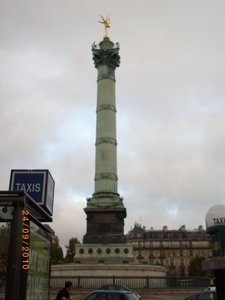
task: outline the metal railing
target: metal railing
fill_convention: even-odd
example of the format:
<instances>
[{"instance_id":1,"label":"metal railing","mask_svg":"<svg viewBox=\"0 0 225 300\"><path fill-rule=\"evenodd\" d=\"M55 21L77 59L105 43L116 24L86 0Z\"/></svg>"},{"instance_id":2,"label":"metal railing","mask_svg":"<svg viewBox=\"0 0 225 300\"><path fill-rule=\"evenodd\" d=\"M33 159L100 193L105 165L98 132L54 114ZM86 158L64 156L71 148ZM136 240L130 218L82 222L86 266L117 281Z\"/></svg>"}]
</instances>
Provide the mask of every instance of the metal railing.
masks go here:
<instances>
[{"instance_id":1,"label":"metal railing","mask_svg":"<svg viewBox=\"0 0 225 300\"><path fill-rule=\"evenodd\" d=\"M202 288L206 287L210 285L210 278L205 278L175 277L171 278L167 277L148 277L150 276L137 277L133 276L131 277L103 276L105 277L97 276L86 276L60 277L52 276L50 279L50 288L59 288L64 286L65 281L71 281L74 287L81 289L97 289L106 284L121 285L125 286L131 289L157 289L178 288L182 289L193 288Z\"/></svg>"}]
</instances>

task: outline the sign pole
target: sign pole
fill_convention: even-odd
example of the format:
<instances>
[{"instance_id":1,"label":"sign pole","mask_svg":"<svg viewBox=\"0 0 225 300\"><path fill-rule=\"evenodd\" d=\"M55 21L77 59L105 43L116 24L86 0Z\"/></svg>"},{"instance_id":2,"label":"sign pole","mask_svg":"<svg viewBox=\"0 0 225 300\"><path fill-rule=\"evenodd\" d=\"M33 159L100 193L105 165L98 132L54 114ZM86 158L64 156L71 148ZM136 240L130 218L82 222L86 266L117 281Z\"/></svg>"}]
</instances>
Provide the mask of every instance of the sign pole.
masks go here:
<instances>
[{"instance_id":1,"label":"sign pole","mask_svg":"<svg viewBox=\"0 0 225 300\"><path fill-rule=\"evenodd\" d=\"M23 299L25 298L20 298L20 293L17 292L20 291L21 262L22 237L22 208L19 206L15 206L13 215L13 219L11 223L10 236L9 250L8 263L7 273L6 292L6 296L5 300L18 300Z\"/></svg>"}]
</instances>

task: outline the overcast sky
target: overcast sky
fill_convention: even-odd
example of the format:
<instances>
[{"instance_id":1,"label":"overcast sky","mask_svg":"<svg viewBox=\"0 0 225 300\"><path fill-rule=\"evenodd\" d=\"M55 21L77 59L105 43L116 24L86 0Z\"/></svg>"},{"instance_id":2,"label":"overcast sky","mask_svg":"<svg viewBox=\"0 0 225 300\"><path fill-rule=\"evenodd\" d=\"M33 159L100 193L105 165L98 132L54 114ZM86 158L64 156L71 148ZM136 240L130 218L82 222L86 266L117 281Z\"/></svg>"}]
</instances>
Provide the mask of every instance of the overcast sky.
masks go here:
<instances>
[{"instance_id":1,"label":"overcast sky","mask_svg":"<svg viewBox=\"0 0 225 300\"><path fill-rule=\"evenodd\" d=\"M94 178L97 71L92 60L91 46L93 42L100 42L104 33L102 25L98 23L99 14L110 15L111 22L110 35L112 41L120 43L121 65L116 71L117 130L118 176L118 190L128 211L124 226L127 233L136 221L149 228L161 229L165 224L170 229L177 229L184 223L188 229L196 229L201 223L205 228L205 214L211 206L225 203L225 0L141 0L137 1L123 0L82 0L0 0L0 190L8 190L11 169L49 169L55 181L54 220L51 225L58 235L62 246L68 243L69 238L76 237L81 240L86 231L86 216L83 210L86 206L86 199L94 193Z\"/></svg>"}]
</instances>

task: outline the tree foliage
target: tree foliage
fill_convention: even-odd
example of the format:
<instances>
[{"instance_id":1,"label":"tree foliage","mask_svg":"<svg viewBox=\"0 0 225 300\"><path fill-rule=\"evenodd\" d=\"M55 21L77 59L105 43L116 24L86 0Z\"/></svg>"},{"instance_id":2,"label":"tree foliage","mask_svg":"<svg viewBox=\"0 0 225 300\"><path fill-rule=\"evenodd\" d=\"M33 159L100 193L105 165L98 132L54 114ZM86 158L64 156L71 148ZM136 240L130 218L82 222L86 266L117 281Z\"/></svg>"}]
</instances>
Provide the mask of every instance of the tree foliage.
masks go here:
<instances>
[{"instance_id":1,"label":"tree foliage","mask_svg":"<svg viewBox=\"0 0 225 300\"><path fill-rule=\"evenodd\" d=\"M76 244L80 244L80 243L77 238L72 238L69 240L69 244L70 245L66 246L67 250L66 255L64 259L64 262L67 263L71 263L73 262L76 251Z\"/></svg>"},{"instance_id":2,"label":"tree foliage","mask_svg":"<svg viewBox=\"0 0 225 300\"><path fill-rule=\"evenodd\" d=\"M63 251L59 244L59 241L57 237L56 237L52 243L50 251L51 263L52 264L58 264L63 263Z\"/></svg>"},{"instance_id":3,"label":"tree foliage","mask_svg":"<svg viewBox=\"0 0 225 300\"><path fill-rule=\"evenodd\" d=\"M6 273L7 264L8 254L9 240L9 236L10 230L9 229L10 225L8 224L4 225L2 225L0 229L0 273Z\"/></svg>"},{"instance_id":4,"label":"tree foliage","mask_svg":"<svg viewBox=\"0 0 225 300\"><path fill-rule=\"evenodd\" d=\"M206 276L206 273L202 271L202 263L205 259L205 257L200 256L197 256L193 257L190 261L188 268L188 272L189 276L198 277Z\"/></svg>"}]
</instances>

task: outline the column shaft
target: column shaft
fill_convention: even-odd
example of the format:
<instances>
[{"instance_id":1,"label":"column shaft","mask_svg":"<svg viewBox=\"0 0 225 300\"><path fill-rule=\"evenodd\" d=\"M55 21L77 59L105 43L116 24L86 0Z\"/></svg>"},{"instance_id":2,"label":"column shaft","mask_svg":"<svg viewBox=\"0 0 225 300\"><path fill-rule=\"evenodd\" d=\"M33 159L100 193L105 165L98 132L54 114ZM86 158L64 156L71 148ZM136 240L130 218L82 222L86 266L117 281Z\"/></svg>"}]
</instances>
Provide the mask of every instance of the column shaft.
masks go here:
<instances>
[{"instance_id":1,"label":"column shaft","mask_svg":"<svg viewBox=\"0 0 225 300\"><path fill-rule=\"evenodd\" d=\"M96 143L95 177L95 193L106 192L117 193L117 151L116 128L116 115L115 92L115 86L114 71L110 70L110 67L103 65L98 68L97 98L97 108Z\"/></svg>"}]
</instances>

